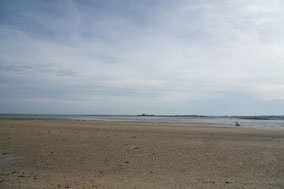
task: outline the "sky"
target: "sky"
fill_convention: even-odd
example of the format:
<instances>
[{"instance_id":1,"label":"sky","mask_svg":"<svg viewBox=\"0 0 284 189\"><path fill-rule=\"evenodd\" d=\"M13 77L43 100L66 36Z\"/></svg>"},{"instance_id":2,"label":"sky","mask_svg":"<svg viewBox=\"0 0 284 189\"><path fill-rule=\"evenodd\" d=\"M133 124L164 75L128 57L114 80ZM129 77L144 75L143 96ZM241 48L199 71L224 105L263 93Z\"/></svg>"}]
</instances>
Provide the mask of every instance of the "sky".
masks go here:
<instances>
[{"instance_id":1,"label":"sky","mask_svg":"<svg viewBox=\"0 0 284 189\"><path fill-rule=\"evenodd\" d=\"M189 114L212 115L284 115L284 0L160 0L56 0L0 0L0 113L108 114Z\"/></svg>"}]
</instances>

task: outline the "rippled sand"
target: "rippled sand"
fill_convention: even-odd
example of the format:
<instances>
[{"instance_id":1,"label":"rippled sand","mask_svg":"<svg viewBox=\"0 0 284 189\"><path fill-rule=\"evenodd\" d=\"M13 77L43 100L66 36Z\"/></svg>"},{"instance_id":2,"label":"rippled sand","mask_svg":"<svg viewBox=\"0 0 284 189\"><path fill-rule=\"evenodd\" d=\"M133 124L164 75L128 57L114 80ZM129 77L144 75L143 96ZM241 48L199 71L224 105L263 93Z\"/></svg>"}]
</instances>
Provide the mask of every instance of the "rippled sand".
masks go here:
<instances>
[{"instance_id":1,"label":"rippled sand","mask_svg":"<svg viewBox=\"0 0 284 189\"><path fill-rule=\"evenodd\" d=\"M284 130L229 128L201 126L178 126L173 124L108 122L64 120L30 120L26 119L10 120L0 119L0 188L50 188L155 188L284 188Z\"/></svg>"}]
</instances>

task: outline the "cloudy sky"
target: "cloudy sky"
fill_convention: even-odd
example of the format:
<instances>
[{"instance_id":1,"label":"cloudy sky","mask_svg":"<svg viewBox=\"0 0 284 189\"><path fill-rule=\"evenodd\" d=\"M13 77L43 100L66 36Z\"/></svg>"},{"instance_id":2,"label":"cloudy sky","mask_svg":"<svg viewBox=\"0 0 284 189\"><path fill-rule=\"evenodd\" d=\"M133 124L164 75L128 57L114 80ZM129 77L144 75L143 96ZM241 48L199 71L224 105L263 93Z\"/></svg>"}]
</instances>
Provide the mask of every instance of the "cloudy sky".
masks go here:
<instances>
[{"instance_id":1,"label":"cloudy sky","mask_svg":"<svg viewBox=\"0 0 284 189\"><path fill-rule=\"evenodd\" d=\"M63 113L96 114L138 114L142 113L163 114L243 115L284 114L284 0L155 0L61 0L56 1L48 0L0 0L0 113Z\"/></svg>"}]
</instances>

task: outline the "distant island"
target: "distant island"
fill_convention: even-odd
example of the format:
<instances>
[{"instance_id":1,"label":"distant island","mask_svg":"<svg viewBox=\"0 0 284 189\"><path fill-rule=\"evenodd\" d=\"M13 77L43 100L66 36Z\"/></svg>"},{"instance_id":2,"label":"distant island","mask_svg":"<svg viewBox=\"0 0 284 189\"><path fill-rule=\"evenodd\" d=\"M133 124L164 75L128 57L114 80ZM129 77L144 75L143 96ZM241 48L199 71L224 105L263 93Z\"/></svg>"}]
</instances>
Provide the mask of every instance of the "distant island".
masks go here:
<instances>
[{"instance_id":1,"label":"distant island","mask_svg":"<svg viewBox=\"0 0 284 189\"><path fill-rule=\"evenodd\" d=\"M144 113L137 116L149 116L154 117L156 115L146 114Z\"/></svg>"}]
</instances>

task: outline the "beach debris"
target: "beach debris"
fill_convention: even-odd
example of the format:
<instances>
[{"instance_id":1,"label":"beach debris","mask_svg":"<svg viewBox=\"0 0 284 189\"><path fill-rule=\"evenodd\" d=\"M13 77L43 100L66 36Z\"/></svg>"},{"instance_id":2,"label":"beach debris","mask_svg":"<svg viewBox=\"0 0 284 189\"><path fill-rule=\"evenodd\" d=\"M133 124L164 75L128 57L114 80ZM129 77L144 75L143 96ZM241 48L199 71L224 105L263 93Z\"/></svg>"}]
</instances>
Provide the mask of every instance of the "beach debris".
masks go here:
<instances>
[{"instance_id":1,"label":"beach debris","mask_svg":"<svg viewBox=\"0 0 284 189\"><path fill-rule=\"evenodd\" d=\"M129 161L125 161L125 163L131 163Z\"/></svg>"},{"instance_id":2,"label":"beach debris","mask_svg":"<svg viewBox=\"0 0 284 189\"><path fill-rule=\"evenodd\" d=\"M133 148L134 150L141 149L139 147L135 147Z\"/></svg>"},{"instance_id":3,"label":"beach debris","mask_svg":"<svg viewBox=\"0 0 284 189\"><path fill-rule=\"evenodd\" d=\"M230 184L230 182L229 181L225 181L226 184Z\"/></svg>"},{"instance_id":4,"label":"beach debris","mask_svg":"<svg viewBox=\"0 0 284 189\"><path fill-rule=\"evenodd\" d=\"M1 174L0 172L0 176L5 176L3 177L9 176L9 173L7 172L2 172Z\"/></svg>"},{"instance_id":5,"label":"beach debris","mask_svg":"<svg viewBox=\"0 0 284 189\"><path fill-rule=\"evenodd\" d=\"M70 186L66 184L64 187L65 188L70 188Z\"/></svg>"},{"instance_id":6,"label":"beach debris","mask_svg":"<svg viewBox=\"0 0 284 189\"><path fill-rule=\"evenodd\" d=\"M22 172L19 176L18 174L17 177L22 178L26 177L23 175L25 174L23 170Z\"/></svg>"}]
</instances>

